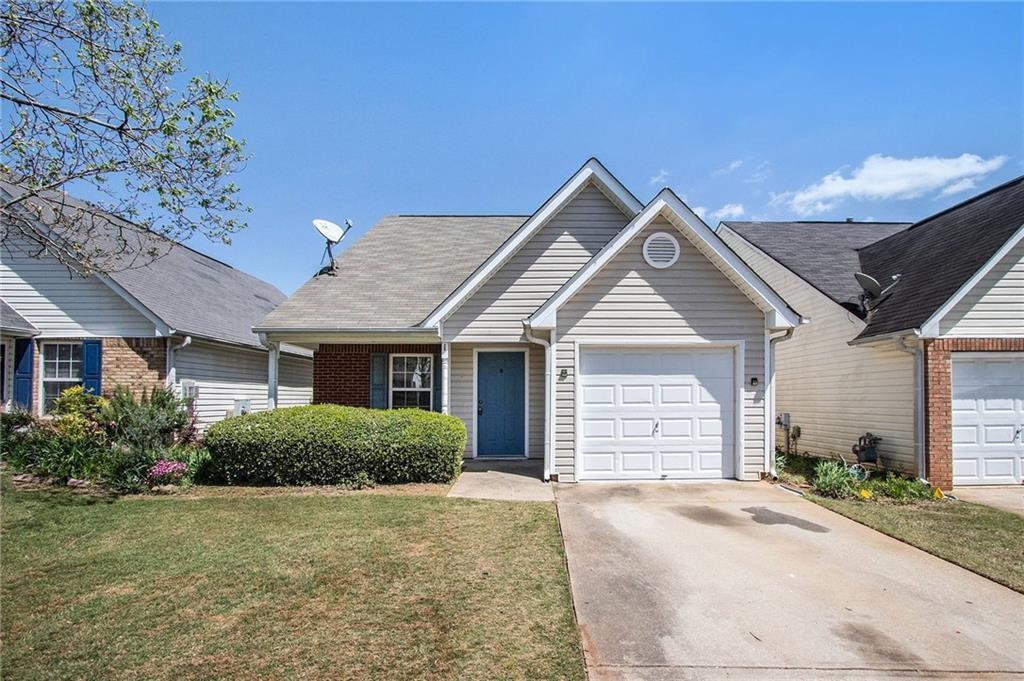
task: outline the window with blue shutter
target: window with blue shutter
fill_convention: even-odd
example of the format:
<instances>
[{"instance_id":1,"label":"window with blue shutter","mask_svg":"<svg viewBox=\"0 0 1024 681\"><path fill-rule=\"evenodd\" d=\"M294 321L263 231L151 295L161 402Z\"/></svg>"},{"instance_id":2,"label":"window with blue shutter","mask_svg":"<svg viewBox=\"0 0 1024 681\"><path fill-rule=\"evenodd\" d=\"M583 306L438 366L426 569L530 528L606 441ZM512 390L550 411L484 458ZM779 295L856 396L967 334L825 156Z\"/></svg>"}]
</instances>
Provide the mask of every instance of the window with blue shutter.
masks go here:
<instances>
[{"instance_id":1,"label":"window with blue shutter","mask_svg":"<svg viewBox=\"0 0 1024 681\"><path fill-rule=\"evenodd\" d=\"M388 388L387 384L388 364L388 355L385 353L374 353L371 355L370 378L370 408L385 409L388 407Z\"/></svg>"},{"instance_id":2,"label":"window with blue shutter","mask_svg":"<svg viewBox=\"0 0 1024 681\"><path fill-rule=\"evenodd\" d=\"M82 384L85 391L97 395L102 394L102 341L98 339L87 339L82 342Z\"/></svg>"}]
</instances>

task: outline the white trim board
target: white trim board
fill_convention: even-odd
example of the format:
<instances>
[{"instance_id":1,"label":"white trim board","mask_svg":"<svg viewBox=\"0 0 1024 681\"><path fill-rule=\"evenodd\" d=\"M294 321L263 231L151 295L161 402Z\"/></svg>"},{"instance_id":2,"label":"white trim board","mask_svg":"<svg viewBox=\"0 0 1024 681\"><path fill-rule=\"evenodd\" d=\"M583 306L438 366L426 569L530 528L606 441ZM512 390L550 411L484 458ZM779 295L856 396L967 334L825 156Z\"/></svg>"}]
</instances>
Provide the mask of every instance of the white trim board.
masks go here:
<instances>
[{"instance_id":1,"label":"white trim board","mask_svg":"<svg viewBox=\"0 0 1024 681\"><path fill-rule=\"evenodd\" d=\"M734 425L733 480L744 480L744 465L743 467L745 415L744 411L745 393L745 340L709 340L693 338L665 337L656 337L639 339L634 337L610 338L577 338L572 341L574 346L573 423L574 432L573 453L573 476L576 483L581 482L580 475L581 414L580 367L581 347L635 348L644 346L682 348L701 347L716 347L729 348L733 350L734 388ZM675 478L649 482L678 482Z\"/></svg>"},{"instance_id":2,"label":"white trim board","mask_svg":"<svg viewBox=\"0 0 1024 681\"><path fill-rule=\"evenodd\" d=\"M980 268L941 306L921 325L921 336L928 338L940 338L940 324L942 320L1000 261L1019 243L1024 239L1024 224L990 257L990 259Z\"/></svg>"},{"instance_id":3,"label":"white trim board","mask_svg":"<svg viewBox=\"0 0 1024 681\"><path fill-rule=\"evenodd\" d=\"M520 352L524 354L524 452L522 457L515 456L514 458L528 459L530 452L530 423L529 419L530 411L529 377L530 373L530 347L512 345L489 347L473 347L472 397L472 424L473 428L472 459L478 458L478 442L479 436L478 417L478 355L483 352ZM510 458L494 456L485 458Z\"/></svg>"},{"instance_id":4,"label":"white trim board","mask_svg":"<svg viewBox=\"0 0 1024 681\"><path fill-rule=\"evenodd\" d=\"M421 327L434 327L451 313L478 289L528 241L538 231L584 188L591 183L595 184L618 203L627 217L633 217L643 208L642 204L595 158L591 158L568 180L507 240L468 278L452 293L421 323Z\"/></svg>"},{"instance_id":5,"label":"white trim board","mask_svg":"<svg viewBox=\"0 0 1024 681\"><path fill-rule=\"evenodd\" d=\"M692 237L709 247L721 263L714 263L721 269L723 265L731 270L756 293L757 299L752 301L765 311L769 328L774 329L794 328L801 323L801 317L787 305L785 301L733 251L670 190L665 188L621 231L596 255L529 317L528 322L534 329L554 329L557 323L557 310L577 292L645 228L661 215L680 228L679 221L686 227Z\"/></svg>"}]
</instances>

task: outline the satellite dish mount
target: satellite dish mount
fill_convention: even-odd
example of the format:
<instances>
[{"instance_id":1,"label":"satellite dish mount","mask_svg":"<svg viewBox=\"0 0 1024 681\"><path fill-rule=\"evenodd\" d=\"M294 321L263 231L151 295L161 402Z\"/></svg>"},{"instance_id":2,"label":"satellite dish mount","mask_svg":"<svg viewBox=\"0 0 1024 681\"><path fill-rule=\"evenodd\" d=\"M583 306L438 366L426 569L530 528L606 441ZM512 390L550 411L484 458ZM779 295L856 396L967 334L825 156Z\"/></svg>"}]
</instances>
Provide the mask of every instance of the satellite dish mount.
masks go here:
<instances>
[{"instance_id":1,"label":"satellite dish mount","mask_svg":"<svg viewBox=\"0 0 1024 681\"><path fill-rule=\"evenodd\" d=\"M344 228L330 221L318 218L312 221L315 228L326 239L326 246L324 254L321 259L321 265L325 257L329 261L326 266L322 267L318 274L326 274L330 276L335 276L336 271L332 248L343 239L352 225L352 220L346 219Z\"/></svg>"},{"instance_id":2,"label":"satellite dish mount","mask_svg":"<svg viewBox=\"0 0 1024 681\"><path fill-rule=\"evenodd\" d=\"M870 310L895 286L900 282L901 274L896 274L891 277L892 281L890 285L883 289L880 283L874 277L858 271L854 276L856 280L863 290L859 297L861 308L866 314Z\"/></svg>"}]
</instances>

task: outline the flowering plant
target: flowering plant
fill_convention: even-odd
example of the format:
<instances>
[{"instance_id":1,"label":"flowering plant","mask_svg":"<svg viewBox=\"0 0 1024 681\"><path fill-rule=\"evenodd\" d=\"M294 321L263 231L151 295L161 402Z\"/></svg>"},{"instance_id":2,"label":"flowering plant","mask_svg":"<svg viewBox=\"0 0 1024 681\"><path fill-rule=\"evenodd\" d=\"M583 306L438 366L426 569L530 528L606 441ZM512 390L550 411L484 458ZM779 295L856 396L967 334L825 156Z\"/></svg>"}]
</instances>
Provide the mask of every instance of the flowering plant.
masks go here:
<instances>
[{"instance_id":1,"label":"flowering plant","mask_svg":"<svg viewBox=\"0 0 1024 681\"><path fill-rule=\"evenodd\" d=\"M165 459L160 459L150 468L147 474L147 480L150 486L172 484L178 484L182 479L188 470L188 466L183 462Z\"/></svg>"}]
</instances>

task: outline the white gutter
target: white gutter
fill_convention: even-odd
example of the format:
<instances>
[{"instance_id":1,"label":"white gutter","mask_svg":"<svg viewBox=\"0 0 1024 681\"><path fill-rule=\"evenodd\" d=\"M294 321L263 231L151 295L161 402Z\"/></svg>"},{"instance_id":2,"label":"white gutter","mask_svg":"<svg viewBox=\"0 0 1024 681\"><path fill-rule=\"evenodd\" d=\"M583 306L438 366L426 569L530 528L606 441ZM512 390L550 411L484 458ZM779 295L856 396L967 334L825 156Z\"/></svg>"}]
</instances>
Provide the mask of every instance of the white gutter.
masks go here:
<instances>
[{"instance_id":1,"label":"white gutter","mask_svg":"<svg viewBox=\"0 0 1024 681\"><path fill-rule=\"evenodd\" d=\"M552 446L551 435L553 430L552 415L554 413L552 397L554 393L553 361L552 344L547 340L535 336L528 322L523 319L524 336L531 342L539 344L545 348L545 390L547 411L544 421L544 455L543 478L547 482L550 478L552 453Z\"/></svg>"},{"instance_id":2,"label":"white gutter","mask_svg":"<svg viewBox=\"0 0 1024 681\"><path fill-rule=\"evenodd\" d=\"M910 348L906 344L906 337L901 335L894 338L895 345L898 350L914 356L914 382L915 386L914 401L914 428L915 452L918 478L927 482L925 475L925 416L924 393L924 355L921 347ZM920 337L915 332L914 337Z\"/></svg>"},{"instance_id":3,"label":"white gutter","mask_svg":"<svg viewBox=\"0 0 1024 681\"><path fill-rule=\"evenodd\" d=\"M775 345L779 342L789 340L795 332L795 328L787 328L781 336L772 337L769 332L767 344L768 350L766 360L766 373L768 384L765 397L767 414L765 428L766 449L769 462L768 471L772 479L777 478L775 451L775 413L776 409L775 400Z\"/></svg>"}]
</instances>

